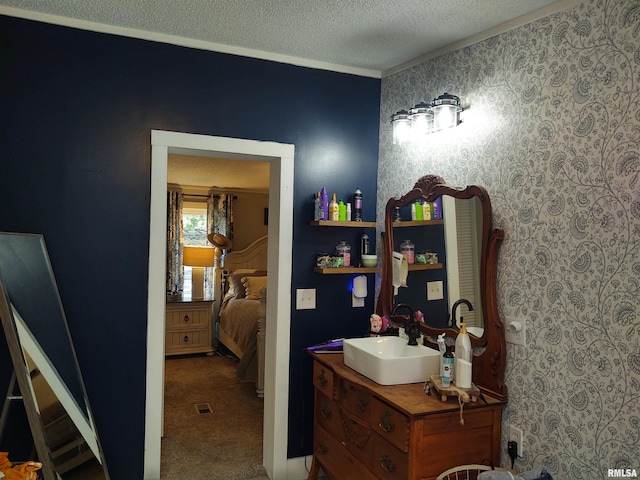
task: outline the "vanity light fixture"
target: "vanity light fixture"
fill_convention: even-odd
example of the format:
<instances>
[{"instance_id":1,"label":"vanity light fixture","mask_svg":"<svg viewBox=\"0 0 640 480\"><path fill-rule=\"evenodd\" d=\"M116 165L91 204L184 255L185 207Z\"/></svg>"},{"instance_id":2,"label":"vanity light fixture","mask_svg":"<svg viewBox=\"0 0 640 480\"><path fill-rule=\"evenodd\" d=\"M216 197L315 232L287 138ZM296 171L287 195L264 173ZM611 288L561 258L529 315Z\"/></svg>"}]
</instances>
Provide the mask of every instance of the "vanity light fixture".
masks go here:
<instances>
[{"instance_id":1,"label":"vanity light fixture","mask_svg":"<svg viewBox=\"0 0 640 480\"><path fill-rule=\"evenodd\" d=\"M430 103L420 102L408 111L406 110L401 110L392 115L391 119L393 135L393 144L401 145L410 141L418 141L428 134L457 126L460 122L460 113L462 110L459 97L446 93L434 99Z\"/></svg>"}]
</instances>

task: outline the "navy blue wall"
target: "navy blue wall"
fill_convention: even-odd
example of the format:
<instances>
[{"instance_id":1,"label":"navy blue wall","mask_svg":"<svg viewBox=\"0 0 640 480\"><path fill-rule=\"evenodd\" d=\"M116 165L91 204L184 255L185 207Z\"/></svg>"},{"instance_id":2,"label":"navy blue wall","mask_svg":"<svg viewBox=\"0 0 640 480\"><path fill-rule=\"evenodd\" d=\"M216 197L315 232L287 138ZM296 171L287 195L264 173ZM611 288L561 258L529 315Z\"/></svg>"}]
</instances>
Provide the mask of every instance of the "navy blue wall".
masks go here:
<instances>
[{"instance_id":1,"label":"navy blue wall","mask_svg":"<svg viewBox=\"0 0 640 480\"><path fill-rule=\"evenodd\" d=\"M364 219L374 221L378 142L380 80L354 76L72 29L2 16L0 20L0 95L1 105L0 230L44 233L112 477L116 479L142 479L144 428L147 292L150 179L150 129L158 129L295 144L294 229L291 335L289 457L311 452L311 360L302 353L305 346L333 337L362 333L374 308L371 294L364 309L351 309L348 276L323 276L311 272L316 253L346 238L355 246L361 232L311 228L311 195L323 186L345 198L358 186L365 194ZM318 288L317 310L295 311L296 288ZM369 290L373 292L373 276L369 274Z\"/></svg>"}]
</instances>

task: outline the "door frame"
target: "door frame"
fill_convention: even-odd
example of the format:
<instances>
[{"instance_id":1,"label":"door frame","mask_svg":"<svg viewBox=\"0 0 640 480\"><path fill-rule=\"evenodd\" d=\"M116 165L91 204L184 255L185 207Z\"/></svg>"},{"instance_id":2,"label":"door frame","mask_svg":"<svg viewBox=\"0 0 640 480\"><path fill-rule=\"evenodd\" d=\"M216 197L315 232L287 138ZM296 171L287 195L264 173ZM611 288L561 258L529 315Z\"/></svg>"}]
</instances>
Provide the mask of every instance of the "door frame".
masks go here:
<instances>
[{"instance_id":1,"label":"door frame","mask_svg":"<svg viewBox=\"0 0 640 480\"><path fill-rule=\"evenodd\" d=\"M293 226L293 185L294 145L157 130L151 130L151 183L148 296L144 474L144 480L156 480L160 479L161 442L163 419L166 246L166 197L168 160L169 154L180 154L270 162L268 270L268 292L265 349L265 376L263 442L263 463L270 478L287 478L287 450L291 290L291 261Z\"/></svg>"}]
</instances>

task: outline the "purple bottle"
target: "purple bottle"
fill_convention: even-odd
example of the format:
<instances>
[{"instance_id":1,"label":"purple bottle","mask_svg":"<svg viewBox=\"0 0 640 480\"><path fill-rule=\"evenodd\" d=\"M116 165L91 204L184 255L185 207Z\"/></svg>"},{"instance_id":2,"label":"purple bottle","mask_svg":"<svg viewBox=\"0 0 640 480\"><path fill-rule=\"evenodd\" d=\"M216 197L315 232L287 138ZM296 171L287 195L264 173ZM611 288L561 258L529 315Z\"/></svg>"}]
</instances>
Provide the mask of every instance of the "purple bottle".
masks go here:
<instances>
[{"instance_id":1,"label":"purple bottle","mask_svg":"<svg viewBox=\"0 0 640 480\"><path fill-rule=\"evenodd\" d=\"M439 220L443 218L442 215L442 198L438 196L433 203L433 210L432 215L433 219L435 219Z\"/></svg>"},{"instance_id":2,"label":"purple bottle","mask_svg":"<svg viewBox=\"0 0 640 480\"><path fill-rule=\"evenodd\" d=\"M329 204L327 191L325 187L323 187L321 191L320 199L321 203L322 216L321 220L328 220L329 216L328 208Z\"/></svg>"}]
</instances>

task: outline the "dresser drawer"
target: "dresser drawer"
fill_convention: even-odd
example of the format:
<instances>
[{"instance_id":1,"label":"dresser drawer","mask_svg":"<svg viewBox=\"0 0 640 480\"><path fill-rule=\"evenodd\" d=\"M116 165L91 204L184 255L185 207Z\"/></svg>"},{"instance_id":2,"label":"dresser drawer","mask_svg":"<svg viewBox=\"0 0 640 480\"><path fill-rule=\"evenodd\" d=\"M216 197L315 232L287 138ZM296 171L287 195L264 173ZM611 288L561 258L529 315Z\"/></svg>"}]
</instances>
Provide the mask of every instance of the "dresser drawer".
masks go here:
<instances>
[{"instance_id":1,"label":"dresser drawer","mask_svg":"<svg viewBox=\"0 0 640 480\"><path fill-rule=\"evenodd\" d=\"M372 442L372 457L370 465L372 471L376 474L377 478L393 480L406 480L408 477L408 455L397 448L377 434L373 434Z\"/></svg>"},{"instance_id":2,"label":"dresser drawer","mask_svg":"<svg viewBox=\"0 0 640 480\"><path fill-rule=\"evenodd\" d=\"M168 308L166 314L166 325L167 329L191 327L204 327L210 324L212 320L212 315L211 308L203 307L205 308L200 308L178 309Z\"/></svg>"},{"instance_id":3,"label":"dresser drawer","mask_svg":"<svg viewBox=\"0 0 640 480\"><path fill-rule=\"evenodd\" d=\"M343 437L342 432L343 430L339 405L321 392L316 389L315 394L315 420L317 425L319 425L339 441L342 441Z\"/></svg>"},{"instance_id":4,"label":"dresser drawer","mask_svg":"<svg viewBox=\"0 0 640 480\"><path fill-rule=\"evenodd\" d=\"M422 449L424 453L422 456L421 473L423 477L427 478L436 476L441 472L456 465L468 463L480 463L484 460L494 458L495 453L500 450L501 408L489 409L463 409L464 426L459 423L459 412L424 417L422 432ZM448 452L444 456L441 452Z\"/></svg>"},{"instance_id":5,"label":"dresser drawer","mask_svg":"<svg viewBox=\"0 0 640 480\"><path fill-rule=\"evenodd\" d=\"M166 353L178 352L179 351L184 352L192 348L201 350L211 346L210 334L208 329L197 329L195 330L177 330L167 331L165 334L165 347Z\"/></svg>"},{"instance_id":6,"label":"dresser drawer","mask_svg":"<svg viewBox=\"0 0 640 480\"><path fill-rule=\"evenodd\" d=\"M368 425L349 413L344 408L340 408L340 418L342 430L342 442L352 454L354 454L359 460L365 464L370 464L372 451L372 432Z\"/></svg>"},{"instance_id":7,"label":"dresser drawer","mask_svg":"<svg viewBox=\"0 0 640 480\"><path fill-rule=\"evenodd\" d=\"M332 370L324 366L315 360L313 370L313 382L315 387L330 399L334 399L334 375Z\"/></svg>"},{"instance_id":8,"label":"dresser drawer","mask_svg":"<svg viewBox=\"0 0 640 480\"><path fill-rule=\"evenodd\" d=\"M370 393L368 390L343 379L341 379L339 395L340 393L339 402L344 408L360 419L368 423L371 415L371 404L372 398Z\"/></svg>"},{"instance_id":9,"label":"dresser drawer","mask_svg":"<svg viewBox=\"0 0 640 480\"><path fill-rule=\"evenodd\" d=\"M314 448L313 453L323 469L328 474L329 478L340 480L375 480L375 476L351 453L343 445L333 438L323 428L316 426L314 433Z\"/></svg>"},{"instance_id":10,"label":"dresser drawer","mask_svg":"<svg viewBox=\"0 0 640 480\"><path fill-rule=\"evenodd\" d=\"M403 451L407 453L409 444L409 421L407 417L393 408L376 398L372 398L371 419L370 423L373 430L379 434L388 441Z\"/></svg>"}]
</instances>

